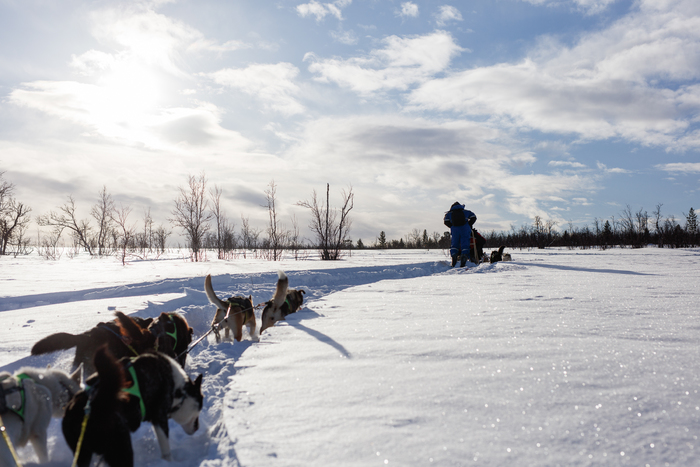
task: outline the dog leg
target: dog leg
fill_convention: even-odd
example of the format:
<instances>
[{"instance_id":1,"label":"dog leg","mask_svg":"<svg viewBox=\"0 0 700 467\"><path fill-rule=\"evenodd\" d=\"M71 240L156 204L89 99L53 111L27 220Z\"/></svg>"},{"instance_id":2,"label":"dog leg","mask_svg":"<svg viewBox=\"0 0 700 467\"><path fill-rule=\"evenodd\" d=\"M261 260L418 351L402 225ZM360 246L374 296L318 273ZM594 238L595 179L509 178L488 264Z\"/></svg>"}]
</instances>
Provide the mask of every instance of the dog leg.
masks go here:
<instances>
[{"instance_id":1,"label":"dog leg","mask_svg":"<svg viewBox=\"0 0 700 467\"><path fill-rule=\"evenodd\" d=\"M168 461L172 461L172 457L170 449L169 442L168 433L159 425L153 423L153 429L157 438L161 452L162 458Z\"/></svg>"},{"instance_id":2,"label":"dog leg","mask_svg":"<svg viewBox=\"0 0 700 467\"><path fill-rule=\"evenodd\" d=\"M255 318L253 317L252 319L248 321L247 326L249 333L250 336L253 341L259 341L259 338L256 331L257 329Z\"/></svg>"},{"instance_id":3,"label":"dog leg","mask_svg":"<svg viewBox=\"0 0 700 467\"><path fill-rule=\"evenodd\" d=\"M107 446L102 456L105 462L111 467L133 467L133 448L131 442L130 432L126 429L112 434L111 442ZM86 465L89 467L89 463Z\"/></svg>"},{"instance_id":4,"label":"dog leg","mask_svg":"<svg viewBox=\"0 0 700 467\"><path fill-rule=\"evenodd\" d=\"M40 463L47 463L49 460L47 442L47 434L45 430L43 433L36 433L31 436L30 441L38 458Z\"/></svg>"},{"instance_id":5,"label":"dog leg","mask_svg":"<svg viewBox=\"0 0 700 467\"><path fill-rule=\"evenodd\" d=\"M235 326L233 330L234 334L234 339L239 342L242 340L243 315L239 313L239 314L235 315L234 318L234 322Z\"/></svg>"}]
</instances>

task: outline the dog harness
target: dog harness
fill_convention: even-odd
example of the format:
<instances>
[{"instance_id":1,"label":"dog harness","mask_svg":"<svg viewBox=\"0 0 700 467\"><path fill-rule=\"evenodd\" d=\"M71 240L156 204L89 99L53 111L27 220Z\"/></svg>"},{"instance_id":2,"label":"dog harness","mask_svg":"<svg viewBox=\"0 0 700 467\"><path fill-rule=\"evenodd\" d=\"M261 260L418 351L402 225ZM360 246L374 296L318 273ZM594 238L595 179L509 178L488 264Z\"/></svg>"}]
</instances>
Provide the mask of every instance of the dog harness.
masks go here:
<instances>
[{"instance_id":1,"label":"dog harness","mask_svg":"<svg viewBox=\"0 0 700 467\"><path fill-rule=\"evenodd\" d=\"M4 413L11 411L18 415L23 421L24 417L26 404L26 397L23 385L23 380L27 379L31 379L27 374L21 373L12 378L6 378L0 385L0 413Z\"/></svg>"},{"instance_id":2,"label":"dog harness","mask_svg":"<svg viewBox=\"0 0 700 467\"><path fill-rule=\"evenodd\" d=\"M177 325L175 321L172 316L174 314L172 313L165 314L173 325L173 332L168 332L164 323L163 330L167 336L170 336L174 340L173 351L177 348L178 337L177 336ZM156 342L155 350L158 351L158 336Z\"/></svg>"},{"instance_id":3,"label":"dog harness","mask_svg":"<svg viewBox=\"0 0 700 467\"><path fill-rule=\"evenodd\" d=\"M243 314L243 321L245 322L249 320L254 311L252 304L250 300L244 297L237 297L233 296L225 300L221 300L225 303L228 303L231 308L237 307L242 309L237 312L233 312L230 314L234 314L238 313Z\"/></svg>"},{"instance_id":4,"label":"dog harness","mask_svg":"<svg viewBox=\"0 0 700 467\"><path fill-rule=\"evenodd\" d=\"M167 335L174 339L173 351L177 346L177 326L172 316L172 312L167 315L169 317L170 321L173 325L173 331L171 332L167 332L169 331L165 330L166 335Z\"/></svg>"},{"instance_id":5,"label":"dog harness","mask_svg":"<svg viewBox=\"0 0 700 467\"><path fill-rule=\"evenodd\" d=\"M131 362L130 361L127 368L131 377L132 383L133 383L131 387L122 389L122 391L127 393L139 399L141 415L141 420L143 421L146 415L146 411L145 404L141 395L140 389L137 378L135 370Z\"/></svg>"}]
</instances>

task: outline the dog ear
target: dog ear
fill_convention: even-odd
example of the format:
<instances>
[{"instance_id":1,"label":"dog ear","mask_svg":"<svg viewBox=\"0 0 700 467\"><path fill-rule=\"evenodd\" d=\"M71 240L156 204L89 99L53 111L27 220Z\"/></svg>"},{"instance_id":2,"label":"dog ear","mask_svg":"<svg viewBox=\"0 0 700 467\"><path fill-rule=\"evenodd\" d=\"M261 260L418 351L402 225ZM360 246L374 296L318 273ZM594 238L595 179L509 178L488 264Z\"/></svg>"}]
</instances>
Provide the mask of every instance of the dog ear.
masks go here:
<instances>
[{"instance_id":1,"label":"dog ear","mask_svg":"<svg viewBox=\"0 0 700 467\"><path fill-rule=\"evenodd\" d=\"M196 379L194 383L195 387L201 387L202 382L203 378L203 374L200 373Z\"/></svg>"}]
</instances>

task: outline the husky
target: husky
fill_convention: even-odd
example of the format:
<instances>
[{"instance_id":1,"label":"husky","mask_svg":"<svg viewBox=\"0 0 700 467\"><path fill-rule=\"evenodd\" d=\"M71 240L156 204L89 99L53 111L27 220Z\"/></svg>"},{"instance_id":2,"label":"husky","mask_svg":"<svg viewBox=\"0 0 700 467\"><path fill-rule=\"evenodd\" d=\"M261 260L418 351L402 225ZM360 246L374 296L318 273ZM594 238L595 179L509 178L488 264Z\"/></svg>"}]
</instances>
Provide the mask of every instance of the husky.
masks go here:
<instances>
[{"instance_id":1,"label":"husky","mask_svg":"<svg viewBox=\"0 0 700 467\"><path fill-rule=\"evenodd\" d=\"M510 254L508 253L504 253L505 246L501 246L497 251L495 250L491 252L490 261L490 263L493 263L501 261L511 261L512 259Z\"/></svg>"},{"instance_id":2,"label":"husky","mask_svg":"<svg viewBox=\"0 0 700 467\"><path fill-rule=\"evenodd\" d=\"M25 367L18 370L14 375L7 372L0 373L0 413L13 447L21 447L31 442L40 463L48 462L47 431L52 417L62 417L70 400L80 389L82 374L82 366L70 375L58 369L41 369ZM0 465L9 467L16 465L5 440L0 439Z\"/></svg>"},{"instance_id":3,"label":"husky","mask_svg":"<svg viewBox=\"0 0 700 467\"><path fill-rule=\"evenodd\" d=\"M177 360L184 369L187 355L185 352L192 340L193 330L184 317L176 313L168 313L162 312L160 316L151 322L147 329L156 337L156 344L155 349Z\"/></svg>"},{"instance_id":4,"label":"husky","mask_svg":"<svg viewBox=\"0 0 700 467\"><path fill-rule=\"evenodd\" d=\"M283 271L278 271L278 280L274 296L271 301L267 301L262 313L260 333L272 326L277 322L281 320L285 320L286 316L297 311L303 303L303 299L304 289L288 289L288 278Z\"/></svg>"},{"instance_id":5,"label":"husky","mask_svg":"<svg viewBox=\"0 0 700 467\"><path fill-rule=\"evenodd\" d=\"M36 342L31 351L31 355L38 355L76 347L73 365L73 370L82 364L88 376L96 370L93 366L93 357L97 349L106 343L111 353L118 358L129 356L136 356L148 350L155 348L156 337L146 329L152 323L153 319L132 318L116 311L116 319L112 321L99 323L93 328L81 334L58 333L50 335Z\"/></svg>"},{"instance_id":6,"label":"husky","mask_svg":"<svg viewBox=\"0 0 700 467\"><path fill-rule=\"evenodd\" d=\"M101 347L95 354L94 365L98 372L86 380L87 388L75 395L69 404L62 425L63 434L70 448L75 452L80 435L86 407L90 402L90 412L78 459L77 466L88 467L93 453L100 454L110 467L133 467L133 451L130 434L138 429L142 421L151 421L163 459L170 461L172 457L168 436L169 432L168 422L170 418L180 424L185 432L191 435L198 429L199 423L198 417L203 405L201 373L193 383L176 360L161 353L147 353L133 359L123 358L118 361L110 354L106 347Z\"/></svg>"},{"instance_id":7,"label":"husky","mask_svg":"<svg viewBox=\"0 0 700 467\"><path fill-rule=\"evenodd\" d=\"M212 327L216 332L218 341L219 337L217 326L221 326L221 322L228 316L225 331L225 339L229 339L229 333L231 332L235 340L240 342L242 339L242 329L244 324L247 327L250 335L253 340L257 339L256 328L256 322L252 300L252 296L247 297L231 297L226 300L222 300L217 297L213 289L211 279L211 275L207 275L205 279L205 291L209 301L218 308L212 323Z\"/></svg>"}]
</instances>

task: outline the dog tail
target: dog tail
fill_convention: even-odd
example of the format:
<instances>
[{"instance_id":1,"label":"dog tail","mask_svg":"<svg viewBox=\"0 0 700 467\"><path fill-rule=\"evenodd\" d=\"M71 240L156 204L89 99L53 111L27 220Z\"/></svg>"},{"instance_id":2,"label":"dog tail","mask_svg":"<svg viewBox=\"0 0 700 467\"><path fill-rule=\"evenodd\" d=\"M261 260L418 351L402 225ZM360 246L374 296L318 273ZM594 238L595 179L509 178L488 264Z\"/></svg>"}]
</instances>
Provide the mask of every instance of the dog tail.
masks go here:
<instances>
[{"instance_id":1,"label":"dog tail","mask_svg":"<svg viewBox=\"0 0 700 467\"><path fill-rule=\"evenodd\" d=\"M276 308L281 307L286 299L286 295L288 287L288 278L284 272L280 270L278 273L278 279L275 293L273 297L273 303Z\"/></svg>"},{"instance_id":2,"label":"dog tail","mask_svg":"<svg viewBox=\"0 0 700 467\"><path fill-rule=\"evenodd\" d=\"M500 247L498 251L500 255L502 255L505 248L505 245L504 245Z\"/></svg>"},{"instance_id":3,"label":"dog tail","mask_svg":"<svg viewBox=\"0 0 700 467\"><path fill-rule=\"evenodd\" d=\"M227 310L228 306L221 301L216 295L213 289L211 281L211 275L207 275L205 279L205 292L207 296L209 301L220 309Z\"/></svg>"},{"instance_id":4,"label":"dog tail","mask_svg":"<svg viewBox=\"0 0 700 467\"><path fill-rule=\"evenodd\" d=\"M125 377L123 367L112 355L104 345L96 351L93 361L99 380L99 389L92 403L93 407L98 410L103 408L108 409L114 406L114 402L124 394L120 391L125 385Z\"/></svg>"},{"instance_id":5,"label":"dog tail","mask_svg":"<svg viewBox=\"0 0 700 467\"><path fill-rule=\"evenodd\" d=\"M31 350L31 355L37 355L49 353L61 350L66 350L78 345L82 339L84 335L75 335L67 333L55 333L40 340L35 343Z\"/></svg>"}]
</instances>

